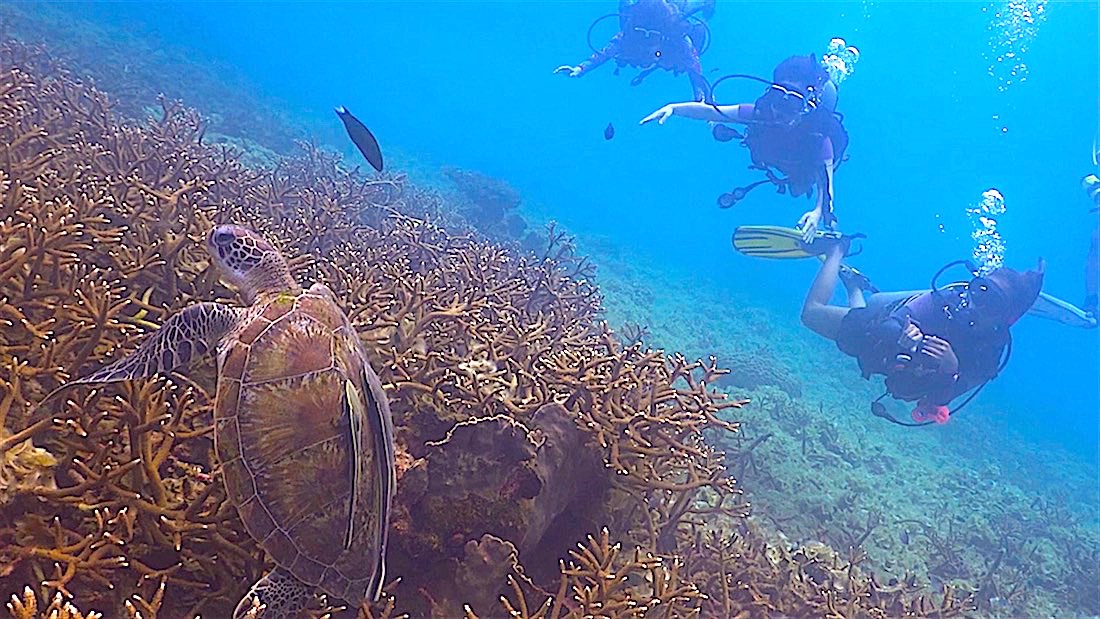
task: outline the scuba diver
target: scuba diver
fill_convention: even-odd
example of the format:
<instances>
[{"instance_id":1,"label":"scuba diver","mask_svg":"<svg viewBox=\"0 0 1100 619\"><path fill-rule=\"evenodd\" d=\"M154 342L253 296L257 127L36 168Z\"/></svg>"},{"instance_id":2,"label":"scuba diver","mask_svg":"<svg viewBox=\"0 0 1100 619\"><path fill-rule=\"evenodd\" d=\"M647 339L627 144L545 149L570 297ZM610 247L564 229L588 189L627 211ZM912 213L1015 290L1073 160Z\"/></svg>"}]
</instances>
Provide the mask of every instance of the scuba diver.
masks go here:
<instances>
[{"instance_id":1,"label":"scuba diver","mask_svg":"<svg viewBox=\"0 0 1100 619\"><path fill-rule=\"evenodd\" d=\"M1069 326L1090 329L1097 328L1097 294L1100 283L1100 220L1096 221L1092 231L1089 250L1085 262L1085 300L1080 308L1046 293L1042 292L1034 305L1029 311L1030 315L1059 322ZM1100 178L1095 174L1089 174L1082 179L1081 185L1093 203L1092 213L1100 212ZM1100 158L1094 155L1094 162Z\"/></svg>"},{"instance_id":2,"label":"scuba diver","mask_svg":"<svg viewBox=\"0 0 1100 619\"><path fill-rule=\"evenodd\" d=\"M944 266L932 279L932 290L876 293L865 298L859 280L841 276L842 262L852 237L840 236L816 240L814 249L826 256L803 305L801 317L803 324L820 335L835 341L839 350L857 359L864 378L878 374L885 375L886 392L872 403L872 413L899 425L916 426L946 423L950 416L971 401L988 382L998 375L1007 362L1011 347L1010 327L1029 310L1037 298L1042 285L1045 265L1041 259L1036 269L1022 273L1003 266L983 276L974 274L970 281L939 287L937 279L951 267L967 262L957 261ZM918 402L912 412L913 424L894 418L880 401L887 395L905 401ZM848 294L847 308L828 304L840 277ZM952 410L948 408L950 402L969 391L970 395Z\"/></svg>"},{"instance_id":3,"label":"scuba diver","mask_svg":"<svg viewBox=\"0 0 1100 619\"><path fill-rule=\"evenodd\" d=\"M615 16L619 18L620 30L601 50L595 50L591 57L576 66L562 65L553 72L578 78L613 58L619 68L626 66L639 67L643 70L631 80L631 85L636 86L656 69L664 69L676 75L686 72L691 82L694 100L703 102L709 94L709 87L703 75L699 57L709 41L709 33L704 20L713 16L714 0L620 0L618 13L604 16L596 20L589 29L590 36L593 27L604 18Z\"/></svg>"},{"instance_id":4,"label":"scuba diver","mask_svg":"<svg viewBox=\"0 0 1100 619\"><path fill-rule=\"evenodd\" d=\"M1098 284L1100 284L1100 219L1092 232L1089 251L1086 259L1085 276L1085 284L1086 294L1084 303L1082 308L1095 324L1097 316L1098 290ZM1082 179L1082 186L1093 202L1092 214L1100 211L1100 178L1095 174L1090 174ZM1097 155L1094 151L1094 160Z\"/></svg>"},{"instance_id":5,"label":"scuba diver","mask_svg":"<svg viewBox=\"0 0 1100 619\"><path fill-rule=\"evenodd\" d=\"M772 81L746 75L732 75L721 78L714 85L731 78L747 78L768 84L767 90L755 103L726 105L703 102L687 102L666 105L641 120L640 125L656 121L661 125L672 115L718 123L734 123L747 125L744 135L725 124L716 124L713 129L715 140L728 141L737 138L749 149L752 160L750 168L765 171L766 179L722 195L718 204L723 208L731 207L755 187L769 182L776 185L778 193L788 193L793 197L817 195L814 208L802 215L798 222L804 241L810 244L819 228L835 229L833 176L836 166L843 160L849 139L840 114L836 113L837 89L828 72L813 54L787 58L774 69Z\"/></svg>"}]
</instances>

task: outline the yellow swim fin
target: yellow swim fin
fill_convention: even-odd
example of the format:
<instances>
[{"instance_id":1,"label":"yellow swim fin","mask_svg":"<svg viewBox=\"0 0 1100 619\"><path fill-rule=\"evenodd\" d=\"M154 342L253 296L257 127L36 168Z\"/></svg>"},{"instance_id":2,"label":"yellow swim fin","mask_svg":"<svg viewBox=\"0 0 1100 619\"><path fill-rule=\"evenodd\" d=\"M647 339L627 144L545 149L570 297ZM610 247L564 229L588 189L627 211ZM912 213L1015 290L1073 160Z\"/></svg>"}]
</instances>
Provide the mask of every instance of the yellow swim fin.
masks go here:
<instances>
[{"instance_id":1,"label":"yellow swim fin","mask_svg":"<svg viewBox=\"0 0 1100 619\"><path fill-rule=\"evenodd\" d=\"M732 239L733 246L740 253L747 256L772 259L799 259L815 256L827 252L833 241L840 240L844 235L834 231L818 231L815 235L812 243L808 244L803 241L802 232L796 229L778 226L742 226L735 229Z\"/></svg>"}]
</instances>

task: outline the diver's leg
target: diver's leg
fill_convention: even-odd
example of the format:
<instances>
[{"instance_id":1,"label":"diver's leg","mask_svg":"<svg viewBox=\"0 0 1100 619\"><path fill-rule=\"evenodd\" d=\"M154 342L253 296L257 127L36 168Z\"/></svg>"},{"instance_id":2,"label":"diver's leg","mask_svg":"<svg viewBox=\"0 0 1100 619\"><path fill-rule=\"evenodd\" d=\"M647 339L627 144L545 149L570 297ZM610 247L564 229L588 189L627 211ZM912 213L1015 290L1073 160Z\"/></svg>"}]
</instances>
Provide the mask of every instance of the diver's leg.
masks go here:
<instances>
[{"instance_id":1,"label":"diver's leg","mask_svg":"<svg viewBox=\"0 0 1100 619\"><path fill-rule=\"evenodd\" d=\"M1085 281L1086 295L1083 310L1092 315L1096 315L1097 310L1098 288L1100 284L1100 223L1094 229L1092 234L1089 252L1086 259Z\"/></svg>"},{"instance_id":2,"label":"diver's leg","mask_svg":"<svg viewBox=\"0 0 1100 619\"><path fill-rule=\"evenodd\" d=\"M715 4L715 0L681 0L679 7L683 16L689 16L697 12L701 12L702 19L709 19L713 16Z\"/></svg>"},{"instance_id":3,"label":"diver's leg","mask_svg":"<svg viewBox=\"0 0 1100 619\"><path fill-rule=\"evenodd\" d=\"M701 74L693 70L689 70L688 74L692 89L693 100L699 102L712 102L709 84Z\"/></svg>"},{"instance_id":4,"label":"diver's leg","mask_svg":"<svg viewBox=\"0 0 1100 619\"><path fill-rule=\"evenodd\" d=\"M811 286L802 308L801 319L804 325L816 333L830 339L835 339L842 320L849 313L849 308L836 306L829 304L836 286L840 266L847 249L847 243L837 242L829 251Z\"/></svg>"},{"instance_id":5,"label":"diver's leg","mask_svg":"<svg viewBox=\"0 0 1100 619\"><path fill-rule=\"evenodd\" d=\"M848 300L848 307L853 309L866 307L866 301L861 288L857 285L853 285L845 284Z\"/></svg>"},{"instance_id":6,"label":"diver's leg","mask_svg":"<svg viewBox=\"0 0 1100 619\"><path fill-rule=\"evenodd\" d=\"M633 86L637 86L650 74L659 68L659 67L655 65L648 68L644 69L640 72L631 80L630 85Z\"/></svg>"}]
</instances>

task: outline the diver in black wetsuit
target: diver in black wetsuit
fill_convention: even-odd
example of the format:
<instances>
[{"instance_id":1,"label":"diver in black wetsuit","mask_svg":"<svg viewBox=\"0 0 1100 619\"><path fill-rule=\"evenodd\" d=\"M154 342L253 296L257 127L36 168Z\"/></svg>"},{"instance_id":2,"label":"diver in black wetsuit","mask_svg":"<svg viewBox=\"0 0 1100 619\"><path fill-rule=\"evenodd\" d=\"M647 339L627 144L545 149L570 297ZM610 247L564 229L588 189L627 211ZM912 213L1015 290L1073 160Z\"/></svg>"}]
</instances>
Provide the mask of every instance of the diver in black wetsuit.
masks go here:
<instances>
[{"instance_id":1,"label":"diver in black wetsuit","mask_svg":"<svg viewBox=\"0 0 1100 619\"><path fill-rule=\"evenodd\" d=\"M713 15L714 0L620 0L618 15L621 29L605 46L577 66L565 65L558 67L555 72L578 78L612 59L620 67L627 66L638 67L643 70L631 81L631 85L637 85L654 70L663 69L678 75L686 72L691 82L693 95L696 101L704 101L709 91L699 59L700 48L706 35L706 29L696 14L707 20Z\"/></svg>"},{"instance_id":2,"label":"diver in black wetsuit","mask_svg":"<svg viewBox=\"0 0 1100 619\"><path fill-rule=\"evenodd\" d=\"M656 120L661 125L672 115L713 122L746 124L747 128L743 137L724 125L715 126L715 137L723 141L739 136L749 149L755 168L765 170L769 179L792 197L809 196L816 191L815 207L802 215L797 223L805 241L810 244L819 228L835 229L833 176L835 168L843 159L848 143L848 136L839 115L835 113L837 90L828 73L814 54L787 58L774 69L772 81L763 95L752 104L719 105L709 103L689 102L666 105L641 120L642 125ZM726 209L740 197L734 197L728 203L718 202ZM786 177L780 179L776 172Z\"/></svg>"},{"instance_id":3,"label":"diver in black wetsuit","mask_svg":"<svg viewBox=\"0 0 1100 619\"><path fill-rule=\"evenodd\" d=\"M849 302L847 308L829 304L848 245L848 237L841 237L831 246L807 296L802 311L802 321L810 330L835 341L840 350L857 359L864 377L885 375L887 392L872 404L873 413L901 425L915 425L896 421L879 401L886 395L918 403L911 414L916 425L946 422L953 411L948 408L950 402L969 391L971 395L953 410L957 411L1003 368L1010 345L1009 328L1032 307L1042 287L1045 264L1041 261L1035 270L1020 272L1003 266L984 276L976 276L967 283L938 287L934 276L932 290L877 293L865 299L859 286L845 282Z\"/></svg>"}]
</instances>

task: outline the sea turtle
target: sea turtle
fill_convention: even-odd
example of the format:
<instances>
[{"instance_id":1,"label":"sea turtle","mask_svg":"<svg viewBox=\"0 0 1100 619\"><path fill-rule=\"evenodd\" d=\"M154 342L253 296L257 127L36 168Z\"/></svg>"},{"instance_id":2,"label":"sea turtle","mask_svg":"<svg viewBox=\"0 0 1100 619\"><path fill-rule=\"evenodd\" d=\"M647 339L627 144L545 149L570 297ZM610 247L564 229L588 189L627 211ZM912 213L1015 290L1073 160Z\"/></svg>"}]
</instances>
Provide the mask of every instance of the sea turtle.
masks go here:
<instances>
[{"instance_id":1,"label":"sea turtle","mask_svg":"<svg viewBox=\"0 0 1100 619\"><path fill-rule=\"evenodd\" d=\"M211 231L205 244L222 277L236 286L248 307L236 308L213 302L198 303L172 316L131 355L62 387L130 380L184 369L197 358L216 350L218 373L214 417L214 443L227 491L246 528L277 564L275 569L255 583L233 614L237 619L247 612L255 595L265 606L264 619L296 618L318 589L355 607L378 598L383 579L389 512L396 487L392 419L380 380L368 364L356 332L323 283L304 290L292 279L287 262L271 244L249 229L222 224Z\"/></svg>"}]
</instances>

